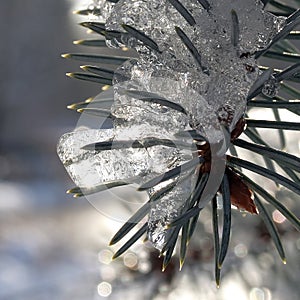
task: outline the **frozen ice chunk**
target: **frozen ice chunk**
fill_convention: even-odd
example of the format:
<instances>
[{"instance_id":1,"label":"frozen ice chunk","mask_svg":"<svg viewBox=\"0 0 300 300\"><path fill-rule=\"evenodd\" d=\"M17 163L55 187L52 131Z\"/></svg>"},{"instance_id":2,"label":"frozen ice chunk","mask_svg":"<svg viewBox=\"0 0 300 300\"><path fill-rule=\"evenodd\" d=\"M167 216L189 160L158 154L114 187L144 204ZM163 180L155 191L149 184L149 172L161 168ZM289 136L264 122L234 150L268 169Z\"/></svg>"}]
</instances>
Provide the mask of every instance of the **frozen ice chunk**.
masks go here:
<instances>
[{"instance_id":1,"label":"frozen ice chunk","mask_svg":"<svg viewBox=\"0 0 300 300\"><path fill-rule=\"evenodd\" d=\"M99 142L110 141L118 143L118 141L132 141L141 140L141 135L145 138L150 136L150 133L146 134L141 127L137 126L133 127L121 129L79 130L63 135L59 141L58 150L58 154L62 162L66 168L70 176L77 186L84 188L92 188L106 182L117 181L124 181L130 183L140 183L152 177L162 174L171 168L177 166L180 162L190 158L189 153L178 149L159 145L147 148L135 148L127 147L123 148L115 147L113 142L110 150L100 151L94 151L82 149L82 147ZM151 136L155 136L155 132L151 132Z\"/></svg>"},{"instance_id":2,"label":"frozen ice chunk","mask_svg":"<svg viewBox=\"0 0 300 300\"><path fill-rule=\"evenodd\" d=\"M172 190L160 199L153 203L149 214L148 225L148 239L158 250L162 250L172 231L172 230L166 228L173 220L180 216L184 209L186 209L187 201L192 192L194 188L195 181L196 175L194 173L178 183Z\"/></svg>"},{"instance_id":3,"label":"frozen ice chunk","mask_svg":"<svg viewBox=\"0 0 300 300\"><path fill-rule=\"evenodd\" d=\"M97 10L97 14L93 15L94 14L90 15L90 19L94 19L101 22L105 22L108 17L110 14L115 3L104 0L91 0L91 4L87 7L92 11L93 11Z\"/></svg>"},{"instance_id":4,"label":"frozen ice chunk","mask_svg":"<svg viewBox=\"0 0 300 300\"><path fill-rule=\"evenodd\" d=\"M272 98L276 96L280 88L280 84L277 79L273 76L271 76L271 78L265 82L262 91L262 93L266 96L270 98Z\"/></svg>"},{"instance_id":5,"label":"frozen ice chunk","mask_svg":"<svg viewBox=\"0 0 300 300\"><path fill-rule=\"evenodd\" d=\"M146 47L134 37L130 37L123 41L127 46L135 48L141 56L137 61L124 64L119 71L125 73L127 78L136 81L137 85L153 92L161 93L164 85L173 101L185 103L189 118L188 123L193 127L207 132L206 127L217 128L220 121L232 130L246 108L246 99L250 89L259 74L257 64L252 54L256 51L268 45L273 37L284 26L285 18L275 16L263 10L263 2L256 0L227 0L223 1L211 0L209 11L205 10L197 1L185 0L180 1L194 18L196 22L195 26L190 26L178 11L167 1L127 0L120 0L114 7L106 23L107 30L117 30L125 32L121 25L125 23L134 27L144 33L158 44L160 52ZM201 68L176 31L174 26L180 26L201 57ZM129 116L140 115L140 108L135 105L131 114L124 103L130 100L120 96L117 101L124 108L118 108L115 104L116 114L123 110ZM238 40L236 45L232 43L233 26L238 26ZM190 97L186 89L193 90L206 101L199 100L199 97ZM177 87L173 84L167 83L167 79L177 81ZM233 21L233 10L237 18L237 25ZM158 107L154 107L158 114L162 115ZM159 116L155 119L160 123ZM224 118L226 112L228 116ZM162 80L154 80L158 78Z\"/></svg>"}]
</instances>

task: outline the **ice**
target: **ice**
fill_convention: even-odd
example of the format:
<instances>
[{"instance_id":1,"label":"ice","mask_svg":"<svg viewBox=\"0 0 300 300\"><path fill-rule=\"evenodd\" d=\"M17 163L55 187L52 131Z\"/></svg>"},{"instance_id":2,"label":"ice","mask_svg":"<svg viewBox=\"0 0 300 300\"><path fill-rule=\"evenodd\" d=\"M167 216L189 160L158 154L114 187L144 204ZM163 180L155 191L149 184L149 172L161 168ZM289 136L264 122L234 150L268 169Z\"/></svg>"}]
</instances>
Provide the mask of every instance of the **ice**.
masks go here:
<instances>
[{"instance_id":1,"label":"ice","mask_svg":"<svg viewBox=\"0 0 300 300\"><path fill-rule=\"evenodd\" d=\"M246 98L252 85L257 78L259 71L255 60L251 54L267 45L284 24L285 18L275 16L263 10L263 4L258 0L210 1L211 7L208 13L197 1L186 0L181 2L192 14L196 21L196 26L190 26L168 1L126 0L120 0L115 6L106 23L106 29L123 31L121 24L128 24L143 32L158 44L161 53L149 49L135 39L130 38L130 44L123 42L128 46L136 49L140 55L136 64L127 70L127 76L137 81L138 84L149 90L160 89L160 87L149 87L149 83L155 81L154 78L165 78L177 81L183 90L187 88L194 90L208 103L208 107L203 107L203 101L196 97L188 97L181 93L179 102L190 101L189 108L189 123L203 131L208 131L207 127L219 128L219 111L230 111L230 117L222 120L222 124L228 126L231 131L246 109ZM202 65L208 70L209 75L202 71L175 31L175 26L179 26L194 44L202 57ZM239 22L239 41L237 47L232 46L232 10L236 11ZM173 86L169 89L174 91L172 99L176 98L179 90ZM155 84L158 85L158 79ZM212 120L215 124L211 124Z\"/></svg>"},{"instance_id":2,"label":"ice","mask_svg":"<svg viewBox=\"0 0 300 300\"><path fill-rule=\"evenodd\" d=\"M186 209L186 203L194 188L195 180L195 172L183 180L178 183L169 193L156 202L152 203L151 210L149 214L148 227L148 239L158 250L162 250L166 243L172 231L171 231L165 227L168 225ZM182 177L186 176L186 174L181 174Z\"/></svg>"},{"instance_id":3,"label":"ice","mask_svg":"<svg viewBox=\"0 0 300 300\"><path fill-rule=\"evenodd\" d=\"M271 76L271 78L265 82L264 87L263 85L262 93L266 96L270 98L272 98L276 96L280 88L280 84L277 79L273 76Z\"/></svg>"},{"instance_id":4,"label":"ice","mask_svg":"<svg viewBox=\"0 0 300 300\"><path fill-rule=\"evenodd\" d=\"M101 11L95 15L91 15L90 18L92 18L96 20L101 22L105 22L108 17L111 13L114 4L115 3L104 0L92 0L90 5L88 7L91 11L96 10L96 9Z\"/></svg>"},{"instance_id":5,"label":"ice","mask_svg":"<svg viewBox=\"0 0 300 300\"><path fill-rule=\"evenodd\" d=\"M157 0L153 1L143 0L120 0L114 7L107 21L106 26L108 30L116 30L123 31L121 25L125 23L139 29L152 38L161 46L161 50L171 49L174 44L174 38L175 36L174 27L179 26L195 36L200 44L221 45L230 41L231 37L231 11L235 10L239 18L241 36L240 41L240 47L245 51L253 51L266 46L277 31L281 29L285 21L285 18L275 16L263 10L263 5L261 1L255 0L227 0L221 1L213 0L209 1L211 8L209 12L203 9L196 0L182 0L180 1L188 10L197 22L193 29L167 0ZM179 49L178 53L185 53Z\"/></svg>"},{"instance_id":6,"label":"ice","mask_svg":"<svg viewBox=\"0 0 300 300\"><path fill-rule=\"evenodd\" d=\"M116 141L128 140L133 142L136 140L147 137L155 136L155 132L146 131L142 124L141 126L134 126L122 129L95 129L79 130L63 135L59 141L58 150L58 154L61 160L75 184L82 188L90 189L101 184L113 181L124 181L130 183L141 183L162 173L178 165L181 161L185 161L190 158L184 150L162 146L155 146L147 148L136 148L116 149L112 144L112 150L98 152L82 149L83 146L94 143L104 141Z\"/></svg>"},{"instance_id":7,"label":"ice","mask_svg":"<svg viewBox=\"0 0 300 300\"><path fill-rule=\"evenodd\" d=\"M162 135L172 137L172 133L175 133L179 130L183 130L187 128L189 119L188 116L171 108L166 107L159 104L142 101L126 95L126 90L143 91L152 92L173 102L179 103L179 99L187 99L183 97L178 97L177 92L180 92L181 87L177 85L180 81L170 80L166 78L160 78L152 77L153 71L143 67L143 65L138 61L130 61L132 62L127 62L117 70L115 77L114 86L115 92L114 97L115 101L111 111L117 118L121 118L125 120L124 124L119 122L117 126L124 127L129 127L137 124L142 125L144 131L140 133L143 134L148 131L155 131L155 135L161 136ZM118 80L119 77L130 79L123 81Z\"/></svg>"}]
</instances>

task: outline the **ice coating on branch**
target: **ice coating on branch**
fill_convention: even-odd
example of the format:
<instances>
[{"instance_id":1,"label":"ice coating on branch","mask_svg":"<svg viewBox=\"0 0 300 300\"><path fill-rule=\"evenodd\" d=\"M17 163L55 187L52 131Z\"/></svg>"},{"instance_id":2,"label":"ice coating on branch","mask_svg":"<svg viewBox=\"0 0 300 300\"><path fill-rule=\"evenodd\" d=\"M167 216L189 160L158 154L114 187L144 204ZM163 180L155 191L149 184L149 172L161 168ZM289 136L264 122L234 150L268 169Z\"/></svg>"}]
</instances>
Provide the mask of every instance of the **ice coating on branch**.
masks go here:
<instances>
[{"instance_id":1,"label":"ice coating on branch","mask_svg":"<svg viewBox=\"0 0 300 300\"><path fill-rule=\"evenodd\" d=\"M191 175L186 178L182 181L177 184L171 191L164 196L157 202L153 203L151 209L149 216L148 227L148 239L154 244L157 249L161 251L169 237L172 232L166 228L175 218L180 216L183 211L186 207L186 203L194 188L195 181L193 180L197 177ZM184 177L184 174L181 175Z\"/></svg>"},{"instance_id":2,"label":"ice coating on branch","mask_svg":"<svg viewBox=\"0 0 300 300\"><path fill-rule=\"evenodd\" d=\"M138 140L150 137L174 140L174 136L180 131L195 129L208 138L210 143L218 143L224 139L223 125L233 131L237 122L245 113L247 95L260 73L253 53L267 46L284 24L285 18L274 16L264 10L260 0L208 0L211 9L206 10L195 0L180 0L195 21L195 25L191 26L175 8L166 0L119 0L116 4L102 0L94 0L91 9L100 9L99 22L106 22L106 29L123 32L120 37L107 39L108 46L115 48L126 46L138 50L138 58L127 61L116 70L113 80L113 104L111 109L114 129L80 130L64 135L61 139L58 149L59 156L76 184L81 187L90 187L115 180L142 183L193 158L192 152L180 149L161 146L136 149L113 149L100 152L88 151L81 149L84 145L103 141ZM181 214L192 191L196 173L192 173L188 180L182 181L158 201L152 204L148 222L148 238L160 251L164 246L170 232L165 227ZM159 51L146 45L123 29L122 24L127 24L142 32L157 44ZM140 91L156 94L166 101L160 103L144 101L127 92ZM277 90L276 82L272 78L263 86L263 93L271 97ZM191 43L198 53L197 60L185 43ZM160 189L160 185L149 190L149 195Z\"/></svg>"},{"instance_id":3,"label":"ice coating on branch","mask_svg":"<svg viewBox=\"0 0 300 300\"><path fill-rule=\"evenodd\" d=\"M264 11L261 1L252 0L209 1L211 7L208 11L202 8L198 1L186 0L180 1L194 18L196 24L192 27L168 1L120 0L115 6L106 23L107 30L114 30L125 32L120 39L107 40L108 46L115 47L125 46L136 49L140 55L137 60L126 63L117 70L124 76L116 75L113 81L123 88L115 90L115 104L112 111L115 116L126 118L127 124L117 124L121 127L136 124L145 123L151 126L156 124L175 132L189 127L200 130L213 144L224 138L219 125L227 126L231 131L245 111L249 90L258 77L259 72L253 53L267 46L284 24L285 19L276 17ZM181 191L184 184L178 189L174 189L153 206L149 215L148 237L155 247L162 249L169 233L164 227L180 214L181 207L188 195ZM122 89L137 89L155 93L175 103L180 104L188 114L183 115L158 105L142 102L120 93ZM158 45L159 51L153 49L124 31L122 24L130 25L149 37ZM201 59L201 66L176 31L174 26L179 26L181 30L197 50ZM274 89L271 81L264 88L264 93L271 93ZM134 81L133 85L127 83L126 80Z\"/></svg>"},{"instance_id":4,"label":"ice coating on branch","mask_svg":"<svg viewBox=\"0 0 300 300\"><path fill-rule=\"evenodd\" d=\"M142 124L139 126L133 126L121 129L104 129L100 130L92 129L79 130L63 135L59 141L58 150L58 154L73 181L81 188L89 188L113 181L124 181L130 183L141 183L163 173L179 164L191 159L191 155L183 149L179 149L162 146L155 146L147 148L134 148L118 149L112 144L111 150L99 151L93 151L82 149L84 146L98 142L128 140L133 142L146 137L167 138L171 136L158 129L150 131L148 126Z\"/></svg>"},{"instance_id":5,"label":"ice coating on branch","mask_svg":"<svg viewBox=\"0 0 300 300\"><path fill-rule=\"evenodd\" d=\"M110 14L115 3L104 0L92 0L90 6L89 4L88 9L92 12L95 12L95 14L93 13L89 16L91 20L92 19L96 19L101 22L105 22L108 17Z\"/></svg>"},{"instance_id":6,"label":"ice coating on branch","mask_svg":"<svg viewBox=\"0 0 300 300\"><path fill-rule=\"evenodd\" d=\"M262 93L266 96L270 98L272 98L276 95L280 88L280 84L277 79L273 76L271 76L271 78L265 82L262 91Z\"/></svg>"},{"instance_id":7,"label":"ice coating on branch","mask_svg":"<svg viewBox=\"0 0 300 300\"><path fill-rule=\"evenodd\" d=\"M278 30L282 28L285 18L275 16L263 10L263 5L261 1L255 0L209 0L211 7L208 12L201 6L197 0L182 0L180 1L191 14L196 22L196 26L190 26L173 6L166 0L119 0L113 9L107 21L106 26L108 30L116 30L123 31L121 24L131 25L140 30L150 37L160 46L161 51L173 49L178 54L184 56L186 51L182 52L181 49L176 50L174 46L174 38L176 35L174 31L174 26L179 26L186 32L191 34L191 38L197 40L196 44L200 47L212 50L213 46L218 44L224 46L230 42L232 22L231 21L231 11L234 10L239 17L240 31L240 46L242 50L252 52L267 45ZM209 56L213 53L205 53Z\"/></svg>"},{"instance_id":8,"label":"ice coating on branch","mask_svg":"<svg viewBox=\"0 0 300 300\"><path fill-rule=\"evenodd\" d=\"M108 45L114 47L124 45L136 49L140 55L135 67L128 71L127 77L134 78L147 89L147 83L154 77L165 78L178 81L183 88L193 89L203 97L208 104L211 111L210 115L199 112L197 106L198 98L190 98L191 105L194 109L190 112L190 125L204 131L206 126L213 118L232 129L246 109L246 98L259 73L256 62L251 53L267 45L284 23L284 18L279 18L263 10L263 4L259 1L252 0L209 1L211 6L209 12L202 8L198 1L181 1L191 14L196 22L195 26L191 26L168 1L126 0L120 0L115 6L106 23L107 30L117 30L125 33L122 40L108 40ZM158 44L160 52L151 49L131 35L124 32L122 24L130 25L144 33ZM201 57L202 69L175 31L175 26L179 26L197 49ZM233 11L237 15L239 31L238 42L236 46L232 42L233 28ZM175 99L177 88L173 95ZM185 101L176 99L175 101Z\"/></svg>"}]
</instances>

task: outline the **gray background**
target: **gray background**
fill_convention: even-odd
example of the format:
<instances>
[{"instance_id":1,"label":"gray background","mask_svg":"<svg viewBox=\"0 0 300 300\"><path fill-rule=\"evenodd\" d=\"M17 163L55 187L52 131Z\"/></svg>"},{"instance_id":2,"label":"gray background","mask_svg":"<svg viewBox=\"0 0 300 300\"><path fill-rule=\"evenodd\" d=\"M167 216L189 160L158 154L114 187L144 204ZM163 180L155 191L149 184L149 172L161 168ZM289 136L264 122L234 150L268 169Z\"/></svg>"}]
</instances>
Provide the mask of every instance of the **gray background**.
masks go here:
<instances>
[{"instance_id":1,"label":"gray background","mask_svg":"<svg viewBox=\"0 0 300 300\"><path fill-rule=\"evenodd\" d=\"M98 219L99 215L85 200L75 201L65 194L66 189L73 186L56 154L56 145L60 136L74 127L78 118L77 114L66 109L67 104L79 101L96 93L99 89L94 85L83 85L64 76L66 72L74 69L76 65L59 57L61 53L75 50L71 40L80 38L81 32L75 37L76 26L72 14L72 6L75 1L52 0L0 0L0 9L1 54L0 61L1 76L0 83L0 230L0 299L92 299L96 293L97 284L100 280L97 262L97 253L101 249L99 240L101 236Z\"/></svg>"}]
</instances>

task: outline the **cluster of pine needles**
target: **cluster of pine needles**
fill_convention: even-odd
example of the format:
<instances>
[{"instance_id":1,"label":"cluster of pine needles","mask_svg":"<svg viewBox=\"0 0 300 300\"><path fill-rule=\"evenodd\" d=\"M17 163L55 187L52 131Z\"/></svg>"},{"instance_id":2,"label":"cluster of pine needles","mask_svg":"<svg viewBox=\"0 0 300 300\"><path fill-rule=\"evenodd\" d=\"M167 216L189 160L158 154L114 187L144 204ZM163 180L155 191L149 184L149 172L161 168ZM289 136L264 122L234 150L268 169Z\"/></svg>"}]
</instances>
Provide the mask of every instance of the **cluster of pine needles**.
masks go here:
<instances>
[{"instance_id":1,"label":"cluster of pine needles","mask_svg":"<svg viewBox=\"0 0 300 300\"><path fill-rule=\"evenodd\" d=\"M293 192L300 196L300 183L299 179L300 165L300 158L281 150L275 149L267 143L258 130L260 128L276 131L280 138L281 149L285 149L286 145L285 131L300 131L300 123L281 121L280 110L287 110L299 117L300 110L300 90L296 87L300 80L300 52L295 45L294 41L300 40L300 31L295 30L300 23L300 10L295 7L300 1L291 1L291 6L276 0L263 1L267 10L276 15L287 17L286 25L272 40L266 48L253 54L256 59L269 58L276 62L287 62L286 69L274 69L264 65L259 66L262 73L252 87L248 97L248 110L231 134L229 150L231 154L226 156L226 169L218 193L223 201L222 234L219 234L219 219L216 194L211 201L215 256L215 276L218 286L220 281L220 271L228 250L231 228L231 205L260 216L265 224L279 254L285 264L286 258L282 244L268 207L272 207L279 211L296 229L300 230L300 221L282 202L273 196L257 182L245 175L244 170L260 175ZM147 216L153 203L158 201L172 189L180 172L192 169L196 166L206 164L206 168L201 168L195 189L187 202L185 211L168 226L171 233L162 251L164 255L163 270L168 266L181 232L179 256L181 267L185 259L187 246L195 230L200 213L199 202L210 172L205 159L210 150L205 145L198 148L200 155L193 160L162 174L160 182L175 178L175 181L158 191L128 220L111 240L111 245L120 241ZM73 53L62 57L92 63L81 67L85 72L67 73L70 77L98 84L105 90L111 86L116 69L132 56L110 56L87 53L83 54ZM82 46L93 47L100 50L107 47L105 39L120 39L123 34L134 37L153 51L159 51L159 47L152 39L136 28L123 24L124 32L106 30L104 22L84 22L80 25L99 35L98 39L86 39L73 42ZM138 148L158 145L171 146L179 143L169 140L149 138L139 141L119 141L118 143L102 142L85 146L86 150L106 151L116 147L124 148L129 147ZM155 94L138 91L127 91L131 97L144 101L152 102L186 113L181 106ZM91 108L92 98L83 102L72 104L68 108L82 112L87 112L113 119L114 117L109 110L99 108L99 102L96 109ZM111 182L86 191L78 186L68 191L77 197L126 184L126 182ZM262 88L270 76L274 77L280 86L279 93L271 99L262 94ZM248 117L248 112L253 108L267 108L274 114L274 121L252 119ZM238 157L236 148L242 148L262 156L266 166L262 166ZM178 25L175 30L187 49L201 66L200 56L196 48ZM147 221L137 231L115 254L114 258L118 257L147 232ZM192 27L194 23L193 15L177 0L168 0ZM232 11L232 42L237 44L239 31L238 16ZM146 190L156 186L157 177L141 186L138 190ZM77 14L87 16L91 14L96 15L101 13L98 9L76 11ZM197 141L205 142L205 138L194 132L187 132ZM210 10L209 1L199 0L199 4L205 9ZM247 137L248 141L240 137L242 133ZM102 64L112 66L104 69ZM275 170L280 167L280 174ZM109 1L115 3L119 0Z\"/></svg>"}]
</instances>

